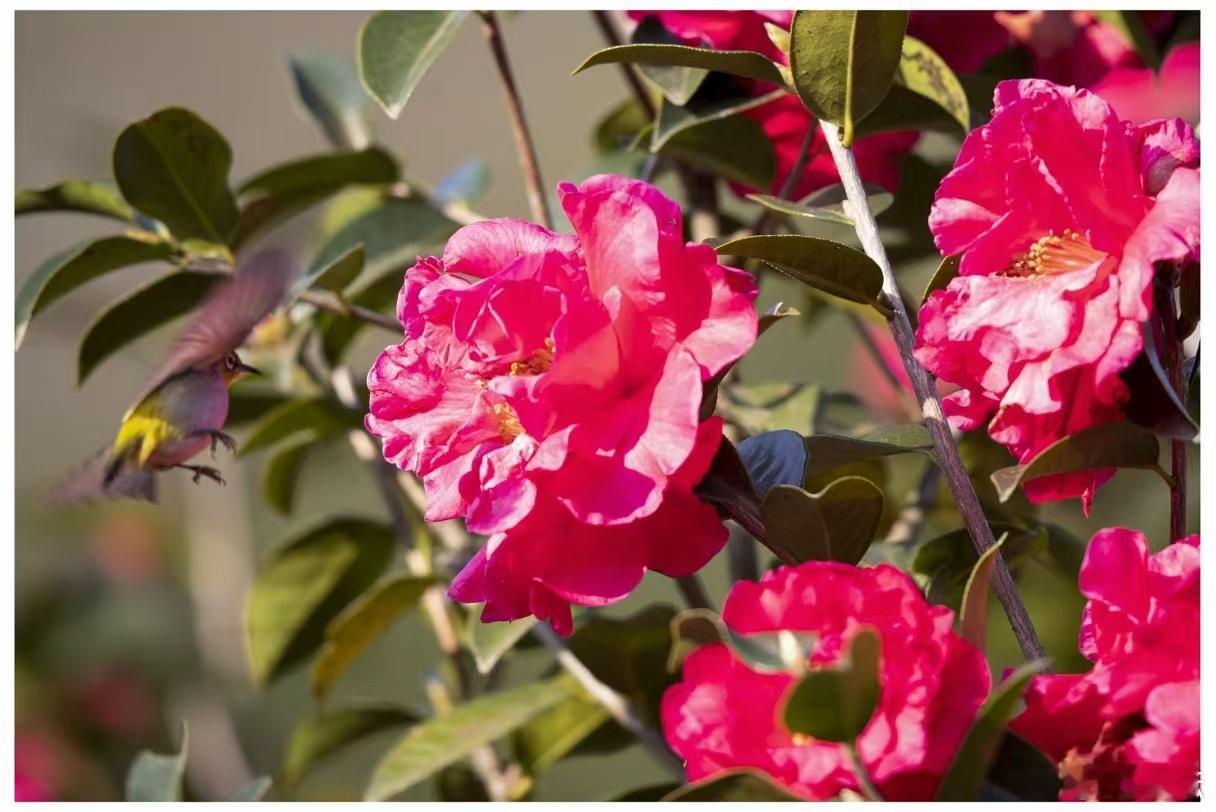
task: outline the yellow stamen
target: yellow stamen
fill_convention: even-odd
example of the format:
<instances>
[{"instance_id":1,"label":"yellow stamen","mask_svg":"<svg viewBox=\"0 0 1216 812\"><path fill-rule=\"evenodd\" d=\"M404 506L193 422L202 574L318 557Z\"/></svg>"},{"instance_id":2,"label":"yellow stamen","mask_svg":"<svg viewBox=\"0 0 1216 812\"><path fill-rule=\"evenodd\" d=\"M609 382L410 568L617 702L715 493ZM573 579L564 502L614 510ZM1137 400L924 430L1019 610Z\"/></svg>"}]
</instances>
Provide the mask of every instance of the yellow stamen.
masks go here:
<instances>
[{"instance_id":1,"label":"yellow stamen","mask_svg":"<svg viewBox=\"0 0 1216 812\"><path fill-rule=\"evenodd\" d=\"M503 402L492 405L492 411L498 422L498 433L504 442L511 443L515 438L524 433L523 428L516 414L510 405Z\"/></svg>"},{"instance_id":2,"label":"yellow stamen","mask_svg":"<svg viewBox=\"0 0 1216 812\"><path fill-rule=\"evenodd\" d=\"M1016 277L1033 277L1066 273L1081 270L1104 258L1106 255L1092 247L1085 237L1068 228L1061 236L1050 233L1033 243L1027 251L1014 257L1011 265L1001 275Z\"/></svg>"},{"instance_id":3,"label":"yellow stamen","mask_svg":"<svg viewBox=\"0 0 1216 812\"><path fill-rule=\"evenodd\" d=\"M793 743L797 746L803 746L808 745L814 740L809 736L802 733L793 733L791 737Z\"/></svg>"},{"instance_id":4,"label":"yellow stamen","mask_svg":"<svg viewBox=\"0 0 1216 812\"><path fill-rule=\"evenodd\" d=\"M515 376L541 374L549 370L552 364L555 347L553 338L546 338L543 347L534 351L524 360L513 362L510 367L510 375Z\"/></svg>"}]
</instances>

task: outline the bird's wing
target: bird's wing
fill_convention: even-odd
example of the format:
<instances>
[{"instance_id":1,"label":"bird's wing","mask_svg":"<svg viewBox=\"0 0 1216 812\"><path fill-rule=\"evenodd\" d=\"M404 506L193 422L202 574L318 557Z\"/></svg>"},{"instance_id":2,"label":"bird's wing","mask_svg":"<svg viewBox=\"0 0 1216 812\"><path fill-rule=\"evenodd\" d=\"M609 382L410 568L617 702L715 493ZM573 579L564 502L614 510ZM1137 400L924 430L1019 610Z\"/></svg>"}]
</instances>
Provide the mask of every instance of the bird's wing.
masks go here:
<instances>
[{"instance_id":1,"label":"bird's wing","mask_svg":"<svg viewBox=\"0 0 1216 812\"><path fill-rule=\"evenodd\" d=\"M190 369L211 365L241 345L255 326L281 304L294 274L293 264L286 253L278 249L265 249L253 255L238 266L231 279L225 281L212 291L199 308L192 322L175 341L167 356L134 401L135 406L169 379Z\"/></svg>"},{"instance_id":2,"label":"bird's wing","mask_svg":"<svg viewBox=\"0 0 1216 812\"><path fill-rule=\"evenodd\" d=\"M56 508L87 504L105 500L126 498L153 502L157 502L155 474L152 470L117 463L109 449L104 449L53 486L45 498L45 507Z\"/></svg>"}]
</instances>

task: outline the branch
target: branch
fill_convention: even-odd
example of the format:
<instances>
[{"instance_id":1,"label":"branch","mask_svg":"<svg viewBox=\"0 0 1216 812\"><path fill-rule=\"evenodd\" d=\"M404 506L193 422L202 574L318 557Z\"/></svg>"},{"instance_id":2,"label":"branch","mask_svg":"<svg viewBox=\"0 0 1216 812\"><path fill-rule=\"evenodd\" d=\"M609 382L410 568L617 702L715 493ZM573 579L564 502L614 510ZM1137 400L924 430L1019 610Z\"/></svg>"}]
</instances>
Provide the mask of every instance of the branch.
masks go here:
<instances>
[{"instance_id":1,"label":"branch","mask_svg":"<svg viewBox=\"0 0 1216 812\"><path fill-rule=\"evenodd\" d=\"M626 63L620 63L619 68L626 82L629 86L635 98L648 118L653 120L656 114L656 109L653 101L632 66ZM605 40L610 47L623 45L623 40L608 11L600 10L593 10L592 14Z\"/></svg>"},{"instance_id":2,"label":"branch","mask_svg":"<svg viewBox=\"0 0 1216 812\"><path fill-rule=\"evenodd\" d=\"M1154 304L1161 331L1162 359L1170 384L1185 404L1186 394L1182 372L1182 357L1174 292L1174 280L1159 278L1154 283ZM1170 528L1170 543L1187 536L1187 456L1186 441L1176 439L1171 441Z\"/></svg>"},{"instance_id":3,"label":"branch","mask_svg":"<svg viewBox=\"0 0 1216 812\"><path fill-rule=\"evenodd\" d=\"M493 55L507 103L509 117L515 137L519 162L523 172L529 204L533 219L550 230L553 226L546 201L545 189L541 176L536 151L524 115L496 15L493 11L478 12L483 19L485 36Z\"/></svg>"},{"instance_id":4,"label":"branch","mask_svg":"<svg viewBox=\"0 0 1216 812\"><path fill-rule=\"evenodd\" d=\"M667 747L661 736L641 719L626 698L598 679L568 648L565 643L547 623L541 622L534 626L532 632L554 655L560 666L573 676L592 697L612 716L615 721L632 734L679 780L685 780L683 765Z\"/></svg>"},{"instance_id":5,"label":"branch","mask_svg":"<svg viewBox=\"0 0 1216 812\"><path fill-rule=\"evenodd\" d=\"M823 131L848 198L857 235L865 251L882 270L885 299L892 312L889 322L922 412L924 423L932 438L937 458L976 550L981 555L996 543L944 415L933 379L915 357L913 351L915 336L891 266L879 236L877 224L869 208L853 153L841 144L838 129L835 124L820 120L819 125ZM997 554L992 576L992 582L1025 657L1029 660L1044 658L1045 652L1006 564L1001 556Z\"/></svg>"}]
</instances>

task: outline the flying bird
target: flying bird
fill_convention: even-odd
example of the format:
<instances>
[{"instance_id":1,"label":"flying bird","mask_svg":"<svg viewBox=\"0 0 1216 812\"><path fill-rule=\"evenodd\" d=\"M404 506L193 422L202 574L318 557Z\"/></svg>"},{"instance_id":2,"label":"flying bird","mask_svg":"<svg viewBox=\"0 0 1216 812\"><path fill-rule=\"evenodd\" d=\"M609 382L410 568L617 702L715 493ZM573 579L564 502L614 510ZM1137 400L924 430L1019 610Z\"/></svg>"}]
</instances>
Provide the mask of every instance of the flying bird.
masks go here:
<instances>
[{"instance_id":1,"label":"flying bird","mask_svg":"<svg viewBox=\"0 0 1216 812\"><path fill-rule=\"evenodd\" d=\"M260 374L255 368L244 363L236 351L257 324L282 304L294 273L288 255L276 249L265 249L242 262L231 277L212 291L124 415L114 442L53 488L48 501L52 505L66 505L108 499L130 498L156 502L156 473L178 468L193 472L195 483L205 476L223 485L221 473L215 468L188 462L207 448L214 455L219 444L234 452L235 440L223 431L229 408L229 386L248 374Z\"/></svg>"}]
</instances>

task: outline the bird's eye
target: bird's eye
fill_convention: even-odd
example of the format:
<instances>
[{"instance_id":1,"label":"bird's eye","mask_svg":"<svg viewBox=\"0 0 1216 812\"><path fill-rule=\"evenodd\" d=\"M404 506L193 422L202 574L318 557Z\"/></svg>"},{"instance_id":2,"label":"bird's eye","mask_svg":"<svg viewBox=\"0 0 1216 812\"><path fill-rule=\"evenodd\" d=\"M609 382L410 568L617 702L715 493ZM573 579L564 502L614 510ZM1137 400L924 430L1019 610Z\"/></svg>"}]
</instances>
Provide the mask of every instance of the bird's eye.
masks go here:
<instances>
[{"instance_id":1,"label":"bird's eye","mask_svg":"<svg viewBox=\"0 0 1216 812\"><path fill-rule=\"evenodd\" d=\"M237 364L236 356L229 354L225 359L225 364L228 370L233 370L236 368Z\"/></svg>"}]
</instances>

